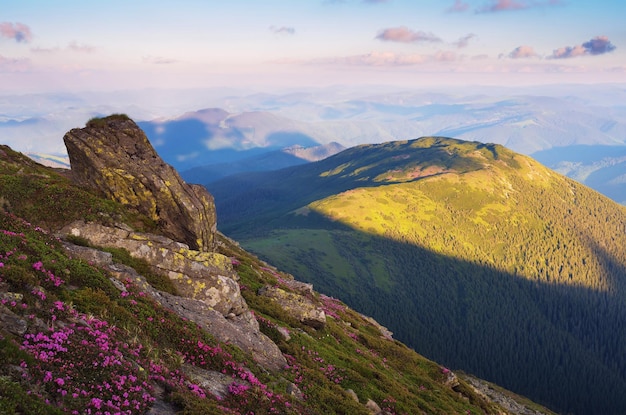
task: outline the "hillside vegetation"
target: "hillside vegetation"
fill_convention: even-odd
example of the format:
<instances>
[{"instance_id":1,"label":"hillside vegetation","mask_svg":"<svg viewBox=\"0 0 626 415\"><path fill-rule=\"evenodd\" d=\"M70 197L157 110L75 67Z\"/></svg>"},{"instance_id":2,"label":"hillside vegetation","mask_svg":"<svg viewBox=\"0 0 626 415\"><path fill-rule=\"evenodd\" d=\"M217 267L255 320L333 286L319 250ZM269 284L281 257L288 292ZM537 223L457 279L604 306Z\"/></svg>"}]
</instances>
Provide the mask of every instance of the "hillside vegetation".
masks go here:
<instances>
[{"instance_id":1,"label":"hillside vegetation","mask_svg":"<svg viewBox=\"0 0 626 415\"><path fill-rule=\"evenodd\" d=\"M156 288L176 295L176 291L164 276L150 275L145 262L128 256L123 250L109 250L117 268L131 267L152 286L117 280L106 270L68 253L67 246L87 245L86 241L78 237L63 241L52 235L59 227L78 218L105 224L122 223L144 232L154 231L154 224L142 215L76 186L57 171L41 166L5 146L0 149L0 313L0 414L62 414L66 413L117 414L367 414L383 411L387 414L499 414L504 410L446 368L420 356L399 342L391 339L378 324L351 309L336 299L312 292L309 299L326 312L327 325L315 329L298 321L270 298L259 294L260 288L270 286L290 291L287 281L292 278L254 257L229 239L219 235L219 252L230 257L237 273L241 290L263 333L273 340L289 363L277 373L258 366L252 357L231 344L220 342L200 326L166 308L145 293ZM524 400L531 413L551 413ZM510 402L520 399L503 392Z\"/></svg>"},{"instance_id":2,"label":"hillside vegetation","mask_svg":"<svg viewBox=\"0 0 626 415\"><path fill-rule=\"evenodd\" d=\"M262 257L316 285L324 293L340 297L351 306L390 327L398 338L428 357L486 378L564 413L591 414L626 414L626 248L626 209L591 190L501 146L434 137L353 148L317 163L252 177L243 175L208 186L217 200L220 227Z\"/></svg>"}]
</instances>

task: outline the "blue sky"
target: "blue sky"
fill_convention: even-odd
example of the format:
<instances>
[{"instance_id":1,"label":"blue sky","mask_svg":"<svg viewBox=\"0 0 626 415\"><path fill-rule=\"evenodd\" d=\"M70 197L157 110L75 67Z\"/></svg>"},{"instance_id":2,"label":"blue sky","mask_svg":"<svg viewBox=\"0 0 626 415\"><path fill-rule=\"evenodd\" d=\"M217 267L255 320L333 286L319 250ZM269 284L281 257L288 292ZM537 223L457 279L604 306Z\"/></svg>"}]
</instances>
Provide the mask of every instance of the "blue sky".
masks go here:
<instances>
[{"instance_id":1,"label":"blue sky","mask_svg":"<svg viewBox=\"0 0 626 415\"><path fill-rule=\"evenodd\" d=\"M346 84L366 84L419 86L479 84L514 85L560 83L626 82L626 2L615 0L272 0L263 1L243 0L214 1L210 0L117 0L97 1L71 0L4 0L0 17L0 92L33 92L122 89L152 87L175 88L202 87L298 87Z\"/></svg>"}]
</instances>

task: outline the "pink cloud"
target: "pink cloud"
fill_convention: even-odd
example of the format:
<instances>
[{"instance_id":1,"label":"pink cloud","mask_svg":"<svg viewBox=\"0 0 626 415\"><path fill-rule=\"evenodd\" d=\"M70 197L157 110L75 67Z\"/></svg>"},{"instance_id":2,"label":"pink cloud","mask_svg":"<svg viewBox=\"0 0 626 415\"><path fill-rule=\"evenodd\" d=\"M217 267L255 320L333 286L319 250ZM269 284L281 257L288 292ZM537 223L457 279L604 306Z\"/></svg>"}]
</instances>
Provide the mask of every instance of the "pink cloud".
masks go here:
<instances>
[{"instance_id":1,"label":"pink cloud","mask_svg":"<svg viewBox=\"0 0 626 415\"><path fill-rule=\"evenodd\" d=\"M383 29L376 37L378 40L405 43L428 42L441 42L441 39L431 33L426 33L422 31L413 31L404 26L400 26L402 27Z\"/></svg>"},{"instance_id":2,"label":"pink cloud","mask_svg":"<svg viewBox=\"0 0 626 415\"><path fill-rule=\"evenodd\" d=\"M23 59L7 58L0 55L0 73L18 72L22 72L27 71L30 67L30 61L27 59Z\"/></svg>"},{"instance_id":3,"label":"pink cloud","mask_svg":"<svg viewBox=\"0 0 626 415\"><path fill-rule=\"evenodd\" d=\"M80 44L74 41L68 45L68 49L75 52L84 53L90 53L94 52L96 48L92 46L88 45Z\"/></svg>"},{"instance_id":4,"label":"pink cloud","mask_svg":"<svg viewBox=\"0 0 626 415\"><path fill-rule=\"evenodd\" d=\"M441 62L446 63L459 61L461 58L455 52L449 51L440 51L433 54L399 54L391 52L371 52L365 54L337 57L317 59L309 61L301 61L287 60L275 61L276 63L291 64L335 65L367 66L378 67L393 67L414 66L432 63Z\"/></svg>"},{"instance_id":5,"label":"pink cloud","mask_svg":"<svg viewBox=\"0 0 626 415\"><path fill-rule=\"evenodd\" d=\"M561 0L547 0L543 1L529 0L491 0L491 3L477 9L477 13L485 13L505 11L512 11L523 10L531 8L550 6L558 6L563 4Z\"/></svg>"},{"instance_id":6,"label":"pink cloud","mask_svg":"<svg viewBox=\"0 0 626 415\"><path fill-rule=\"evenodd\" d=\"M457 60L457 56L456 53L449 51L438 51L433 57L434 60L438 62L453 62Z\"/></svg>"},{"instance_id":7,"label":"pink cloud","mask_svg":"<svg viewBox=\"0 0 626 415\"><path fill-rule=\"evenodd\" d=\"M550 57L552 59L562 59L588 55L600 55L614 51L616 48L606 36L597 36L580 45L563 47L556 49Z\"/></svg>"},{"instance_id":8,"label":"pink cloud","mask_svg":"<svg viewBox=\"0 0 626 415\"><path fill-rule=\"evenodd\" d=\"M147 56L142 57L142 61L145 63L162 65L166 64L170 64L177 63L178 61L174 59L149 55Z\"/></svg>"},{"instance_id":9,"label":"pink cloud","mask_svg":"<svg viewBox=\"0 0 626 415\"><path fill-rule=\"evenodd\" d=\"M20 23L1 22L0 25L0 36L7 38L12 39L19 43L20 42L27 43L32 40L32 34L30 29L27 25Z\"/></svg>"},{"instance_id":10,"label":"pink cloud","mask_svg":"<svg viewBox=\"0 0 626 415\"><path fill-rule=\"evenodd\" d=\"M277 34L282 34L291 35L295 34L295 29L296 28L283 26L279 27L271 26L269 29L272 33Z\"/></svg>"},{"instance_id":11,"label":"pink cloud","mask_svg":"<svg viewBox=\"0 0 626 415\"><path fill-rule=\"evenodd\" d=\"M493 0L491 5L487 5L477 11L482 12L493 12L513 10L520 10L525 9L529 7L527 3L514 0Z\"/></svg>"},{"instance_id":12,"label":"pink cloud","mask_svg":"<svg viewBox=\"0 0 626 415\"><path fill-rule=\"evenodd\" d=\"M335 58L330 63L334 63L354 65L373 66L402 66L419 64L425 62L429 59L421 54L401 55L390 52L372 52L367 54Z\"/></svg>"},{"instance_id":13,"label":"pink cloud","mask_svg":"<svg viewBox=\"0 0 626 415\"><path fill-rule=\"evenodd\" d=\"M468 46L470 40L477 36L474 34L467 34L456 41L454 44L457 48L464 48Z\"/></svg>"},{"instance_id":14,"label":"pink cloud","mask_svg":"<svg viewBox=\"0 0 626 415\"><path fill-rule=\"evenodd\" d=\"M516 48L508 55L509 57L514 59L527 58L538 57L538 55L531 46L530 46L523 45Z\"/></svg>"},{"instance_id":15,"label":"pink cloud","mask_svg":"<svg viewBox=\"0 0 626 415\"><path fill-rule=\"evenodd\" d=\"M458 13L462 12L466 12L469 8L470 7L468 3L465 3L461 0L455 0L454 4L447 9L445 10L449 13L453 13L457 12Z\"/></svg>"},{"instance_id":16,"label":"pink cloud","mask_svg":"<svg viewBox=\"0 0 626 415\"><path fill-rule=\"evenodd\" d=\"M34 53L43 53L41 54L48 53L55 53L59 51L61 49L57 47L51 48L34 47L29 50Z\"/></svg>"}]
</instances>

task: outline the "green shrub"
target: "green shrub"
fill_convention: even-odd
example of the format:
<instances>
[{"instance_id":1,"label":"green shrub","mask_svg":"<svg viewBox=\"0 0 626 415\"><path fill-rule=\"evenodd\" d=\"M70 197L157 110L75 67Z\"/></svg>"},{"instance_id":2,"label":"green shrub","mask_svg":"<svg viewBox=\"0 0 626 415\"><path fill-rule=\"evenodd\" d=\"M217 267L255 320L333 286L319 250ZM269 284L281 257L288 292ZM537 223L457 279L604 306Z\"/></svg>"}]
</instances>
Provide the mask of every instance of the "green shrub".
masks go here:
<instances>
[{"instance_id":1,"label":"green shrub","mask_svg":"<svg viewBox=\"0 0 626 415\"><path fill-rule=\"evenodd\" d=\"M99 128L105 127L110 121L119 120L131 120L131 118L125 114L113 114L106 117L93 117L86 123L86 127Z\"/></svg>"},{"instance_id":2,"label":"green shrub","mask_svg":"<svg viewBox=\"0 0 626 415\"><path fill-rule=\"evenodd\" d=\"M4 415L21 415L25 414L32 415L62 415L63 411L51 405L45 403L42 398L34 394L28 393L25 387L4 377L0 377L0 413Z\"/></svg>"}]
</instances>

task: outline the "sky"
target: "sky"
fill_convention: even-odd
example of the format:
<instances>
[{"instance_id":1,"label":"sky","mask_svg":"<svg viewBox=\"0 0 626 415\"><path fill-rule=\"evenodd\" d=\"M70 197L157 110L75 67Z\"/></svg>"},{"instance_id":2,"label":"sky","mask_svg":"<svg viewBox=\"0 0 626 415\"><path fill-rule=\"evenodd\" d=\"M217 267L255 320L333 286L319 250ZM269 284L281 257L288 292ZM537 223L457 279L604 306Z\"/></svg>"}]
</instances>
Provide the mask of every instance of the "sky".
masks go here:
<instances>
[{"instance_id":1,"label":"sky","mask_svg":"<svg viewBox=\"0 0 626 415\"><path fill-rule=\"evenodd\" d=\"M3 0L0 15L0 93L26 93L121 90L147 88L248 87L268 88L343 85L389 85L415 87L434 85L495 85L512 86L563 83L626 83L626 3L622 0L191 0L118 0L96 1L72 0Z\"/></svg>"}]
</instances>

